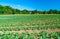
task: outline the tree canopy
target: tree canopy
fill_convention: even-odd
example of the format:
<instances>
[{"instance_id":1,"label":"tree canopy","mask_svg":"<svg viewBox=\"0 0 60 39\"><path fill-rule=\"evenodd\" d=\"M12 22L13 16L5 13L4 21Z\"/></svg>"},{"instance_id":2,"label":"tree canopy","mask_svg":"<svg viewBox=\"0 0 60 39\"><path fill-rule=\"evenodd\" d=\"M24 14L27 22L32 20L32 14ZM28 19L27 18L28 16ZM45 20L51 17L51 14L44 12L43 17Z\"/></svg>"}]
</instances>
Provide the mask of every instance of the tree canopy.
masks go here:
<instances>
[{"instance_id":1,"label":"tree canopy","mask_svg":"<svg viewBox=\"0 0 60 39\"><path fill-rule=\"evenodd\" d=\"M9 6L4 6L0 5L0 14L60 14L60 11L59 10L55 10L51 9L47 11L43 11L35 10L30 11L25 9L23 10L15 9Z\"/></svg>"}]
</instances>

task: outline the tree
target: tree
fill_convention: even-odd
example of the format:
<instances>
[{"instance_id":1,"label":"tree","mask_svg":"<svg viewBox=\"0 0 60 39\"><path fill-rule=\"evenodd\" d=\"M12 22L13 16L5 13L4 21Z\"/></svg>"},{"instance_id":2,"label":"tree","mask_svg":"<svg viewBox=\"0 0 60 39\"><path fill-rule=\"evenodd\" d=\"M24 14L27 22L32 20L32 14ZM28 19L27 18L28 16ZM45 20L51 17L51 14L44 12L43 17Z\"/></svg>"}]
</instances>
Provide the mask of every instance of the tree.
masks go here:
<instances>
[{"instance_id":1,"label":"tree","mask_svg":"<svg viewBox=\"0 0 60 39\"><path fill-rule=\"evenodd\" d=\"M4 9L4 14L12 14L13 12L11 7L9 6L5 6Z\"/></svg>"},{"instance_id":2,"label":"tree","mask_svg":"<svg viewBox=\"0 0 60 39\"><path fill-rule=\"evenodd\" d=\"M20 14L20 10L16 9L13 9L13 13L11 14Z\"/></svg>"},{"instance_id":3,"label":"tree","mask_svg":"<svg viewBox=\"0 0 60 39\"><path fill-rule=\"evenodd\" d=\"M0 14L3 14L4 10L3 12L3 7L4 6L0 5Z\"/></svg>"},{"instance_id":4,"label":"tree","mask_svg":"<svg viewBox=\"0 0 60 39\"><path fill-rule=\"evenodd\" d=\"M32 13L30 14L37 14L39 12L36 10L31 11Z\"/></svg>"},{"instance_id":5,"label":"tree","mask_svg":"<svg viewBox=\"0 0 60 39\"><path fill-rule=\"evenodd\" d=\"M47 11L43 11L33 10L28 10L24 9L24 10L15 9L9 6L4 6L0 5L0 14L60 14L60 10L56 10L55 8L55 10L51 9Z\"/></svg>"},{"instance_id":6,"label":"tree","mask_svg":"<svg viewBox=\"0 0 60 39\"><path fill-rule=\"evenodd\" d=\"M22 9L22 14L29 14L29 11L25 9L23 11Z\"/></svg>"}]
</instances>

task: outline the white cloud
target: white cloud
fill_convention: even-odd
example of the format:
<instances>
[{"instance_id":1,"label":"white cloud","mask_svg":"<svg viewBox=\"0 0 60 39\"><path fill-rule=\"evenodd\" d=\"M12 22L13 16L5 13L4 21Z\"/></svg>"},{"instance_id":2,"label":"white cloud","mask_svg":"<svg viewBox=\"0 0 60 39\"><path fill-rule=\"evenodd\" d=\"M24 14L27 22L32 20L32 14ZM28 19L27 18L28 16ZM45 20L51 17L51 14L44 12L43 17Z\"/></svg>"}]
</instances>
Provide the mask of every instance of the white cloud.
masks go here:
<instances>
[{"instance_id":1,"label":"white cloud","mask_svg":"<svg viewBox=\"0 0 60 39\"><path fill-rule=\"evenodd\" d=\"M25 9L30 10L35 10L32 8L20 5L14 5L11 7L16 8L21 10Z\"/></svg>"},{"instance_id":2,"label":"white cloud","mask_svg":"<svg viewBox=\"0 0 60 39\"><path fill-rule=\"evenodd\" d=\"M26 6L14 4L1 4L0 2L1 5L6 6L12 6L10 7L22 10L25 9L30 10L34 10L34 9Z\"/></svg>"}]
</instances>

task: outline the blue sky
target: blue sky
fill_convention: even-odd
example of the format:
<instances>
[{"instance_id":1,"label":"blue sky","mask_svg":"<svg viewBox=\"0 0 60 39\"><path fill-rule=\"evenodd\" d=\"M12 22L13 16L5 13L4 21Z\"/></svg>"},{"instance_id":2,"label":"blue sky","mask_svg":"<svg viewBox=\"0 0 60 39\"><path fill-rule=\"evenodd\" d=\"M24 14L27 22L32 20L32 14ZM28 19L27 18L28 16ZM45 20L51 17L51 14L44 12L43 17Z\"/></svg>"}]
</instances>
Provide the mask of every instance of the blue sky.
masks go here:
<instances>
[{"instance_id":1,"label":"blue sky","mask_svg":"<svg viewBox=\"0 0 60 39\"><path fill-rule=\"evenodd\" d=\"M44 10L55 9L60 10L60 0L0 0L0 4L6 6L7 5L12 7L15 8L22 10L24 9L31 10L36 10L34 9L40 10Z\"/></svg>"}]
</instances>

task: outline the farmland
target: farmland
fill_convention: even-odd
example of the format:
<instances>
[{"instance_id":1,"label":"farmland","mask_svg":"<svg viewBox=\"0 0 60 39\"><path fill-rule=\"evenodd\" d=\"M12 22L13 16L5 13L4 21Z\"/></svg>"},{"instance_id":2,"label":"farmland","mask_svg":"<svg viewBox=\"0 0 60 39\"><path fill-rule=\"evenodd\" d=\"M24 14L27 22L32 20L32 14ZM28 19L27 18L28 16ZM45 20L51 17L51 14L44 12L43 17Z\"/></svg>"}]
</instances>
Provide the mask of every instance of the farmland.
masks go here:
<instances>
[{"instance_id":1,"label":"farmland","mask_svg":"<svg viewBox=\"0 0 60 39\"><path fill-rule=\"evenodd\" d=\"M20 14L20 15L0 15L0 33L3 33L0 35L1 39L4 39L5 38L5 39L49 39L50 38L51 39L51 38L54 38L54 39L60 39L60 15L59 14L46 14L44 15L44 14L40 14L40 15L39 14L35 14L33 15L33 14L25 14L25 15L24 14ZM26 38L23 38L23 37L26 37ZM9 32L11 32L10 34ZM8 37L9 35L10 37ZM12 38L9 38L12 37ZM43 31L43 32L42 32ZM45 32L44 32L45 31ZM42 33L41 32L42 32ZM47 33L46 33L47 32ZM12 36L11 36L12 35ZM6 36L7 36L7 37ZM22 37L21 37L22 36ZM26 36L27 36L27 37ZM49 37L48 36L49 36ZM21 38L20 37L21 37ZM28 37L28 38L27 38ZM48 38L47 37L48 37Z\"/></svg>"}]
</instances>

